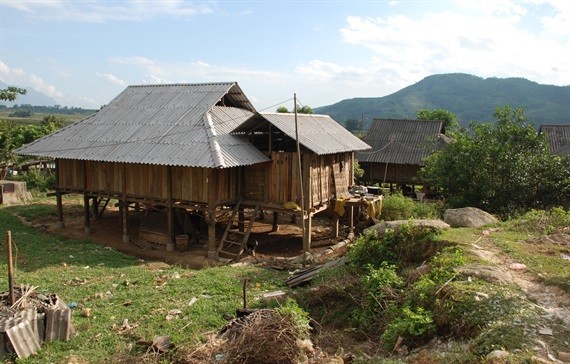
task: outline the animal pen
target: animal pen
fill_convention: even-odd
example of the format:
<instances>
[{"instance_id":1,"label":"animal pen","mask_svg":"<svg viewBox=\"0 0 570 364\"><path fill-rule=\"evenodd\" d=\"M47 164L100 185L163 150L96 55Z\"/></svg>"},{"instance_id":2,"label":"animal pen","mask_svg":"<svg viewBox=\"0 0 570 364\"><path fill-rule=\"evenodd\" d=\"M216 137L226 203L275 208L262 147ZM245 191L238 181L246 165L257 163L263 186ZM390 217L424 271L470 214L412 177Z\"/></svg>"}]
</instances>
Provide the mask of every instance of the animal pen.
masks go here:
<instances>
[{"instance_id":1,"label":"animal pen","mask_svg":"<svg viewBox=\"0 0 570 364\"><path fill-rule=\"evenodd\" d=\"M346 195L353 178L354 151L370 148L329 117L320 115L297 115L301 159L301 176L299 176L298 154L295 149L295 114L257 113L236 82L221 83L130 86L94 115L35 141L17 150L19 154L47 157L55 160L57 173L55 194L57 202L59 225L64 228L62 195L79 194L83 196L84 225L87 235L91 230L91 215L98 217L110 199L116 199L120 208L123 242L127 243L144 235L171 250L178 234L194 236L195 225L189 222L191 216L199 216L199 224L207 226L207 256L211 258L226 252L239 258L256 214L262 211L273 211L275 229L279 214L286 213L305 220L308 227L305 238L310 249L311 219L314 214L327 208L331 202ZM166 217L163 226L146 226L142 220L138 230L129 224L129 216L138 213L143 206L165 213ZM227 225L223 235L216 237L216 224L223 220ZM238 244L228 236L237 233L243 237ZM301 184L304 189L304 207L300 200ZM230 232L234 218L239 229ZM238 245L237 251L225 248L229 245Z\"/></svg>"}]
</instances>

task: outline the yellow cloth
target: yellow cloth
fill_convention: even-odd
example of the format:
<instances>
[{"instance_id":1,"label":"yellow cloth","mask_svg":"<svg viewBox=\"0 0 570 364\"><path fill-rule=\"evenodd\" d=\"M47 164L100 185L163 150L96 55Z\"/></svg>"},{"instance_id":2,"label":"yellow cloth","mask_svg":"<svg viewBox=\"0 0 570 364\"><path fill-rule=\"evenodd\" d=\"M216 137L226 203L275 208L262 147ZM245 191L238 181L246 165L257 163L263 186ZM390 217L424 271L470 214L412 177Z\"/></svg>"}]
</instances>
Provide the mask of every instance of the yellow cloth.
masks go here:
<instances>
[{"instance_id":1,"label":"yellow cloth","mask_svg":"<svg viewBox=\"0 0 570 364\"><path fill-rule=\"evenodd\" d=\"M367 199L366 203L368 208L368 213L370 217L377 219L381 214L383 198L381 195L377 200L372 201L368 201Z\"/></svg>"},{"instance_id":2,"label":"yellow cloth","mask_svg":"<svg viewBox=\"0 0 570 364\"><path fill-rule=\"evenodd\" d=\"M339 200L338 198L335 202L334 211L338 213L339 216L343 216L345 212L345 206L344 208L345 203L344 200Z\"/></svg>"},{"instance_id":3,"label":"yellow cloth","mask_svg":"<svg viewBox=\"0 0 570 364\"><path fill-rule=\"evenodd\" d=\"M283 207L286 209L294 210L299 211L301 210L300 206L298 205L293 201L289 201L285 203L284 203Z\"/></svg>"}]
</instances>

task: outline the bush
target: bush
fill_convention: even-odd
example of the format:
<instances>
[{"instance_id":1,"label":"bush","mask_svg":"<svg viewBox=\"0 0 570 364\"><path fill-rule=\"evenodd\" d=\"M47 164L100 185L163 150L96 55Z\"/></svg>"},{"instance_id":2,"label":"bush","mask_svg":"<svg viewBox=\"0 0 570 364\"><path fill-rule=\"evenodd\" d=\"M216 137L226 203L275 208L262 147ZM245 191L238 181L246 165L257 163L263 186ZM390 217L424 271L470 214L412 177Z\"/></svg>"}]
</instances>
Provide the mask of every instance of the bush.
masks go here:
<instances>
[{"instance_id":1,"label":"bush","mask_svg":"<svg viewBox=\"0 0 570 364\"><path fill-rule=\"evenodd\" d=\"M379 237L376 231L362 235L357 240L348 253L348 257L352 264L361 268L365 268L369 266L376 267L380 267L383 261L392 264L408 265L411 263L416 263L421 262L432 256L439 247L441 243L435 239L441 232L441 230L426 226L413 226L410 224L400 226L397 230L388 229L383 235Z\"/></svg>"},{"instance_id":2,"label":"bush","mask_svg":"<svg viewBox=\"0 0 570 364\"><path fill-rule=\"evenodd\" d=\"M543 210L531 210L519 218L508 223L514 230L523 231L533 231L545 234L549 234L559 229L570 226L570 211L566 211L560 207L556 207L547 211Z\"/></svg>"},{"instance_id":3,"label":"bush","mask_svg":"<svg viewBox=\"0 0 570 364\"><path fill-rule=\"evenodd\" d=\"M44 171L37 169L30 169L30 170L17 175L12 177L13 180L26 182L27 190L37 190L43 192L54 189L56 182L56 178L55 174L48 171Z\"/></svg>"},{"instance_id":4,"label":"bush","mask_svg":"<svg viewBox=\"0 0 570 364\"><path fill-rule=\"evenodd\" d=\"M414 219L432 219L441 218L443 210L443 204L439 202L437 203L422 203L416 202L412 199L401 194L394 194L385 197L382 208L381 219L387 221Z\"/></svg>"}]
</instances>

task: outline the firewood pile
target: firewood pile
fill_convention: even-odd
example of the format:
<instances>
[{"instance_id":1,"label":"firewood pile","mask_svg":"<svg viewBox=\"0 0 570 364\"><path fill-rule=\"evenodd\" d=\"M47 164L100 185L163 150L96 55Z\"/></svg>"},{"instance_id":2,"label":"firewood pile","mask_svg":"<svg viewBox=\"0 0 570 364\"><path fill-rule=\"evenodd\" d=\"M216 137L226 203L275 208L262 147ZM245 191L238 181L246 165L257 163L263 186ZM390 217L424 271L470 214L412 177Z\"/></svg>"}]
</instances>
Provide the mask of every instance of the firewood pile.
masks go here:
<instances>
[{"instance_id":1,"label":"firewood pile","mask_svg":"<svg viewBox=\"0 0 570 364\"><path fill-rule=\"evenodd\" d=\"M65 303L55 294L45 295L35 290L39 287L24 285L13 288L14 303L11 304L10 292L0 292L0 359L16 355L20 358L25 358L37 352L43 342L60 341L67 341L76 333L71 324L71 311Z\"/></svg>"}]
</instances>

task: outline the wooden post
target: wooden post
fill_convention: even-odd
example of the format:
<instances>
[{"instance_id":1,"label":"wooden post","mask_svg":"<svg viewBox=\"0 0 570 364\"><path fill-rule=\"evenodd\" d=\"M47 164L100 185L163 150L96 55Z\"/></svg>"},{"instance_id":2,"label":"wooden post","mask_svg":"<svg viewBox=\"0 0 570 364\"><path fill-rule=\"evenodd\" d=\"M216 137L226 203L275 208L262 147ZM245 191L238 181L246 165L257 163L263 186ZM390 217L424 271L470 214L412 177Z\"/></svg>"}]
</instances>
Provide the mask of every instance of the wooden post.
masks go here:
<instances>
[{"instance_id":1,"label":"wooden post","mask_svg":"<svg viewBox=\"0 0 570 364\"><path fill-rule=\"evenodd\" d=\"M60 181L60 175L59 177L60 170L59 166L60 164L59 159L55 159L56 177L55 185L56 193L56 199L58 218L58 228L62 229L63 228L65 227L64 222L62 196L60 188L61 188Z\"/></svg>"},{"instance_id":2,"label":"wooden post","mask_svg":"<svg viewBox=\"0 0 570 364\"><path fill-rule=\"evenodd\" d=\"M339 217L338 213L335 212L334 215L333 225L334 235L335 238L338 238L339 234Z\"/></svg>"},{"instance_id":3,"label":"wooden post","mask_svg":"<svg viewBox=\"0 0 570 364\"><path fill-rule=\"evenodd\" d=\"M13 283L13 267L12 246L11 231L9 230L7 231L6 232L7 250L8 266L8 280L9 290L10 306L13 306L15 302Z\"/></svg>"},{"instance_id":4,"label":"wooden post","mask_svg":"<svg viewBox=\"0 0 570 364\"><path fill-rule=\"evenodd\" d=\"M245 219L244 208L240 206L238 210L238 230L241 232L245 232L245 228L244 219Z\"/></svg>"},{"instance_id":5,"label":"wooden post","mask_svg":"<svg viewBox=\"0 0 570 364\"><path fill-rule=\"evenodd\" d=\"M207 220L208 226L208 246L207 257L209 258L213 258L215 257L216 249L216 245L215 214L215 208L213 208L208 211L208 222Z\"/></svg>"},{"instance_id":6,"label":"wooden post","mask_svg":"<svg viewBox=\"0 0 570 364\"><path fill-rule=\"evenodd\" d=\"M279 231L278 221L279 217L279 213L277 212L273 212L273 219L272 232L275 232Z\"/></svg>"},{"instance_id":7,"label":"wooden post","mask_svg":"<svg viewBox=\"0 0 570 364\"><path fill-rule=\"evenodd\" d=\"M349 217L348 215L349 222L349 234L354 234L354 224L353 220L354 212L354 205L351 204L349 210Z\"/></svg>"},{"instance_id":8,"label":"wooden post","mask_svg":"<svg viewBox=\"0 0 570 364\"><path fill-rule=\"evenodd\" d=\"M62 230L65 226L64 222L63 207L62 200L62 196L61 192L59 188L56 188L56 202L57 206L58 222L58 228Z\"/></svg>"},{"instance_id":9,"label":"wooden post","mask_svg":"<svg viewBox=\"0 0 570 364\"><path fill-rule=\"evenodd\" d=\"M173 212L172 189L172 170L171 166L167 166L166 172L167 174L167 230L168 242L166 247L168 251L174 251L174 219Z\"/></svg>"},{"instance_id":10,"label":"wooden post","mask_svg":"<svg viewBox=\"0 0 570 364\"><path fill-rule=\"evenodd\" d=\"M217 170L210 170L210 173L206 180L208 185L208 192L207 190L208 198L209 211L208 228L208 245L207 258L214 258L216 253L216 231L215 227L216 223L216 205L217 193L216 195L217 187Z\"/></svg>"},{"instance_id":11,"label":"wooden post","mask_svg":"<svg viewBox=\"0 0 570 364\"><path fill-rule=\"evenodd\" d=\"M121 203L122 207L121 213L122 225L122 233L123 231L122 239L123 243L129 243L130 241L128 225L128 208L126 184L126 163L122 163L122 199Z\"/></svg>"},{"instance_id":12,"label":"wooden post","mask_svg":"<svg viewBox=\"0 0 570 364\"><path fill-rule=\"evenodd\" d=\"M306 246L306 252L310 252L311 247L312 235L311 237L312 225L312 219L313 213L309 212L307 212L307 218L305 234L306 234L304 241L304 243Z\"/></svg>"},{"instance_id":13,"label":"wooden post","mask_svg":"<svg viewBox=\"0 0 570 364\"><path fill-rule=\"evenodd\" d=\"M84 230L87 235L91 234L90 219L90 198L86 191L84 191Z\"/></svg>"}]
</instances>

